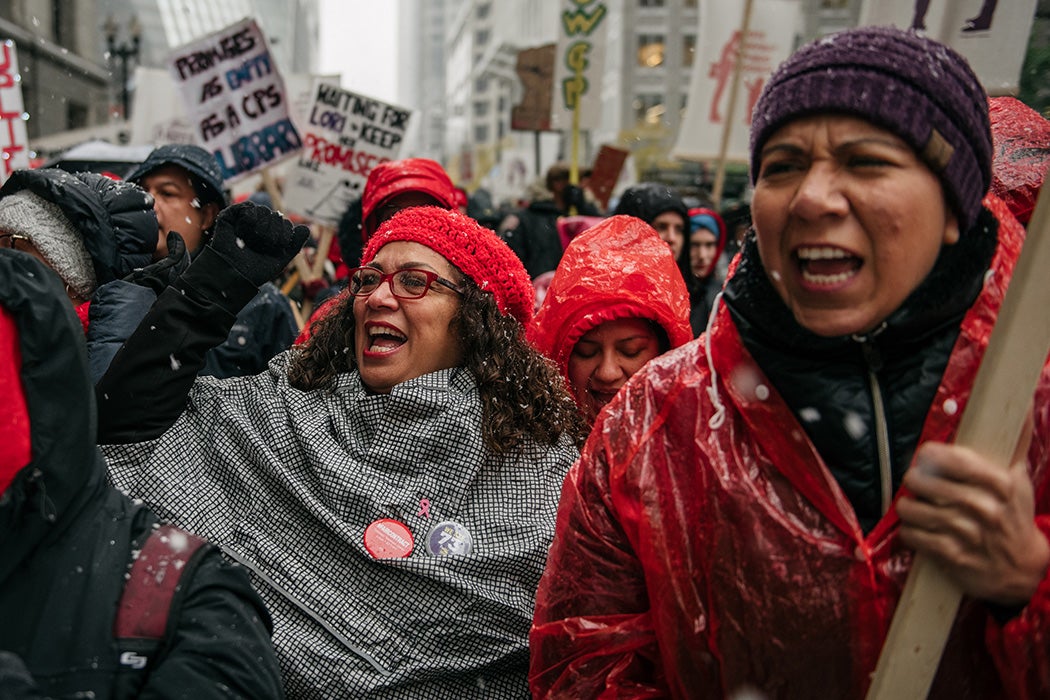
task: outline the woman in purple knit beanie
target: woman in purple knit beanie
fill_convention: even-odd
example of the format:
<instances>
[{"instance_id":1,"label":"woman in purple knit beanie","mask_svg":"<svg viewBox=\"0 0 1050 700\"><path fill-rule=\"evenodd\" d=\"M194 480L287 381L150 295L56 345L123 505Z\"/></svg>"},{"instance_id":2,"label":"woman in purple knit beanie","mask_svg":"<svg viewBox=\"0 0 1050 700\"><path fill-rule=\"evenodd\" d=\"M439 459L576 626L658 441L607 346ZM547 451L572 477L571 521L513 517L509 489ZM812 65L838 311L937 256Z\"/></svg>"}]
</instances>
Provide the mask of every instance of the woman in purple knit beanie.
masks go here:
<instances>
[{"instance_id":1,"label":"woman in purple knit beanie","mask_svg":"<svg viewBox=\"0 0 1050 700\"><path fill-rule=\"evenodd\" d=\"M929 695L940 698L1050 698L1050 574L1050 482L1050 368L1043 371L1029 425L1008 468L952 443L1020 248L1024 230L989 189L992 153L986 94L965 59L948 47L914 33L868 26L825 37L798 49L768 80L751 117L752 227L700 339L648 363L603 411L563 488L555 538L539 590L531 636L531 688L536 697L692 697L863 698L916 552L931 559L966 594Z\"/></svg>"}]
</instances>

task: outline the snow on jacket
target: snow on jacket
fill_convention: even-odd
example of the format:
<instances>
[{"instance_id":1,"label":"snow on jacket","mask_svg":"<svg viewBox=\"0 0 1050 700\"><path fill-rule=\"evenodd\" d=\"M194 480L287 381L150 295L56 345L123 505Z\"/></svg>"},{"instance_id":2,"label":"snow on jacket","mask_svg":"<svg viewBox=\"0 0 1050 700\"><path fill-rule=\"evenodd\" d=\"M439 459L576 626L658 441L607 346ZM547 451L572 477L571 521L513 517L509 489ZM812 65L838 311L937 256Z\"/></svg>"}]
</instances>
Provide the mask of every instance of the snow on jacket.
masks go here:
<instances>
[{"instance_id":1,"label":"snow on jacket","mask_svg":"<svg viewBox=\"0 0 1050 700\"><path fill-rule=\"evenodd\" d=\"M182 590L175 596L164 645L148 671L121 664L113 624L131 561L159 521L143 504L133 502L106 484L105 464L95 444L95 410L82 336L58 279L31 257L14 251L0 250L0 304L14 316L21 355L21 381L28 410L31 460L0 498L0 650L20 658L26 668L13 669L8 655L0 663L0 695L7 697L179 698L282 697L279 673L270 639L268 615L243 568L226 562L217 549L207 544L192 557L181 575ZM9 452L15 442L5 439L0 446L0 462L15 458ZM5 393L5 411L17 404ZM17 680L26 683L13 697Z\"/></svg>"},{"instance_id":2,"label":"snow on jacket","mask_svg":"<svg viewBox=\"0 0 1050 700\"><path fill-rule=\"evenodd\" d=\"M96 173L85 172L71 173L55 168L15 171L0 189L0 197L27 190L60 207L63 213L82 236L84 245L92 260L98 285L125 277L135 269L148 265L156 248L158 227L151 196L133 183L112 180Z\"/></svg>"},{"instance_id":3,"label":"snow on jacket","mask_svg":"<svg viewBox=\"0 0 1050 700\"><path fill-rule=\"evenodd\" d=\"M255 583L275 616L275 641L288 694L298 698L527 697L527 639L535 592L553 534L554 518L562 480L578 454L567 438L553 448L530 443L517 452L497 458L484 449L481 430L482 404L470 372L460 368L438 371L401 384L389 394L368 393L356 371L339 376L334 390L299 391L287 383L287 353L274 358L266 374L222 381L200 377L192 387L186 411L157 441L104 447L115 483L189 530L212 539L253 571ZM365 529L385 518L405 524L412 533L411 557L395 559L373 559L364 543ZM446 520L460 524L472 535L473 551L469 556L436 557L427 552L436 526Z\"/></svg>"},{"instance_id":4,"label":"snow on jacket","mask_svg":"<svg viewBox=\"0 0 1050 700\"><path fill-rule=\"evenodd\" d=\"M650 225L632 216L613 216L577 235L569 244L550 284L542 305L528 329L528 337L535 347L554 361L566 379L569 357L579 338L605 321L635 317L654 320L666 333L672 349L694 338L689 323L689 299L683 278L669 249Z\"/></svg>"},{"instance_id":5,"label":"snow on jacket","mask_svg":"<svg viewBox=\"0 0 1050 700\"><path fill-rule=\"evenodd\" d=\"M648 363L605 410L564 487L555 540L539 591L532 633L531 685L537 697L593 697L603 692L615 697L724 697L748 687L775 698L860 698L865 693L913 556L899 544L896 512L892 507L870 531L864 531L850 502L799 419L745 347L732 315L723 303L704 337ZM983 602L965 599L929 697L933 698L1036 698L1050 695L1050 658L1044 648L1050 612L1050 580L1044 580L1026 608L1000 626ZM985 200L1001 222L998 252L978 296L964 316L927 410L918 416L922 441L953 439L1024 234L1000 201ZM1028 457L1036 494L1037 525L1050 534L1050 497L1046 469L1050 444L1050 370L1044 370L1036 393L1035 434ZM834 377L810 375L811 389L818 384L837 383Z\"/></svg>"}]
</instances>

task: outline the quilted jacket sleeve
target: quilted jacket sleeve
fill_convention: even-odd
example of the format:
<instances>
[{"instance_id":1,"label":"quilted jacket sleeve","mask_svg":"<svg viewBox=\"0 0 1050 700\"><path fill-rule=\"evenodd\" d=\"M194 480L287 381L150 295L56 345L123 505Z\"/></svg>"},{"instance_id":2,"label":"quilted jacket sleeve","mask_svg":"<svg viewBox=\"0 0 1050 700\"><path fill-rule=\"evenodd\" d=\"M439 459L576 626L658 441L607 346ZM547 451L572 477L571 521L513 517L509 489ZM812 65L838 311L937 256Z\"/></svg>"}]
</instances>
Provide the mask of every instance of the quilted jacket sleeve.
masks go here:
<instances>
[{"instance_id":1,"label":"quilted jacket sleeve","mask_svg":"<svg viewBox=\"0 0 1050 700\"><path fill-rule=\"evenodd\" d=\"M607 466L598 429L594 431L580 460L568 474L563 487L554 541L539 589L530 641L531 654L530 685L535 697L589 698L594 697L642 698L663 696L667 692L662 680L642 566L616 519L609 488Z\"/></svg>"},{"instance_id":2,"label":"quilted jacket sleeve","mask_svg":"<svg viewBox=\"0 0 1050 700\"><path fill-rule=\"evenodd\" d=\"M176 595L177 613L169 622L169 630L174 629L168 638L168 646L139 696L140 700L186 698L204 700L233 697L262 699L283 698L280 672L271 640L271 620L261 599L253 589L244 569L225 560L217 548L206 546L197 554L200 558L185 589Z\"/></svg>"}]
</instances>

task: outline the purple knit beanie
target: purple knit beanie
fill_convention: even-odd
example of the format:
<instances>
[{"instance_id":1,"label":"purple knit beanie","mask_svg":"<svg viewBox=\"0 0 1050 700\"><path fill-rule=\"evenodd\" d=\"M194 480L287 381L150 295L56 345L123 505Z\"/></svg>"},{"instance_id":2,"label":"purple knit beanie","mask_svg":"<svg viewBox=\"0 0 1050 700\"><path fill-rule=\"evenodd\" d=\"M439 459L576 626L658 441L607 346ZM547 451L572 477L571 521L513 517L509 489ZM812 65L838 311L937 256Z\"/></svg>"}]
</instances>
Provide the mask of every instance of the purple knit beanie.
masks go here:
<instances>
[{"instance_id":1,"label":"purple knit beanie","mask_svg":"<svg viewBox=\"0 0 1050 700\"><path fill-rule=\"evenodd\" d=\"M858 116L903 138L940 179L963 232L975 222L991 180L992 144L986 94L964 57L943 44L911 32L888 27L862 27L830 35L803 46L778 67L764 88L751 116L751 180L754 185L758 174L762 147L773 132L792 119L816 113L837 112Z\"/></svg>"}]
</instances>

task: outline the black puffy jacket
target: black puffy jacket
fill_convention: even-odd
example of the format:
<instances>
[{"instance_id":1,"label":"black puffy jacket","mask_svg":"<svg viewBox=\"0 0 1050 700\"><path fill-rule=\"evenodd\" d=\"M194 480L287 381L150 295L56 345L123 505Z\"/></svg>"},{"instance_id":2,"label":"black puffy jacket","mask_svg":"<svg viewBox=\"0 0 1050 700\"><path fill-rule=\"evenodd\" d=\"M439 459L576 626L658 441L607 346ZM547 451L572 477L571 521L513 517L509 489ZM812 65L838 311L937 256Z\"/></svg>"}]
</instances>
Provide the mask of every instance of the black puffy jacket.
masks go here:
<instances>
[{"instance_id":1,"label":"black puffy jacket","mask_svg":"<svg viewBox=\"0 0 1050 700\"><path fill-rule=\"evenodd\" d=\"M159 228L154 210L152 196L130 182L118 181L90 172L71 173L57 168L15 171L0 189L0 198L23 190L27 190L58 206L82 235L85 247L93 261L98 285L121 278L151 262L157 244Z\"/></svg>"},{"instance_id":2,"label":"black puffy jacket","mask_svg":"<svg viewBox=\"0 0 1050 700\"><path fill-rule=\"evenodd\" d=\"M170 611L166 633L149 666L122 665L112 629L129 565L158 522L155 514L107 485L105 463L95 444L96 413L80 327L57 279L38 260L18 251L0 250L0 306L13 316L21 358L21 387L6 386L8 392L21 391L27 407L31 458L0 497L0 696L7 698L77 697L110 698L274 698L282 696L278 667L270 641L270 619L243 569L226 561L217 548L205 544L185 565ZM0 464L16 462L7 444L0 444Z\"/></svg>"}]
</instances>

